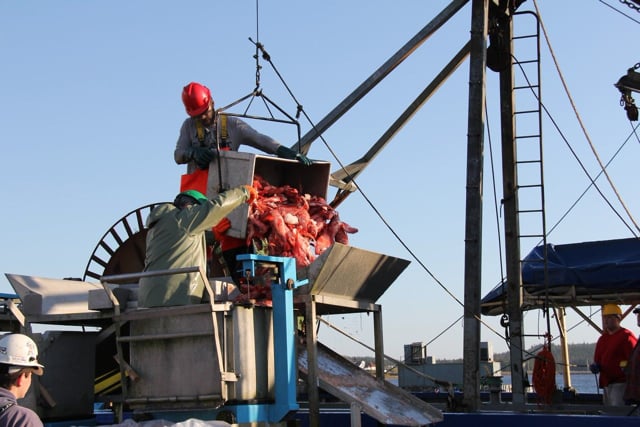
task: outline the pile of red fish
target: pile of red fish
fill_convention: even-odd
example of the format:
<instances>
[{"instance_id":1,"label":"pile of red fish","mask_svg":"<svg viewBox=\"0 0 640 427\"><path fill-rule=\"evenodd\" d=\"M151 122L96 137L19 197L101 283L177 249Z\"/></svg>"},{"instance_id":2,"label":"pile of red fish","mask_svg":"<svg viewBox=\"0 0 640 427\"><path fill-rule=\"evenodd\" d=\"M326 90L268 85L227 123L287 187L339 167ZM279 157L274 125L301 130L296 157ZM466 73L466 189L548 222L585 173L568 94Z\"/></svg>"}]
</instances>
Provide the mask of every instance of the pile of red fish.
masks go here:
<instances>
[{"instance_id":1,"label":"pile of red fish","mask_svg":"<svg viewBox=\"0 0 640 427\"><path fill-rule=\"evenodd\" d=\"M247 242L254 245L258 253L295 258L298 267L308 266L319 255L335 242L348 244L348 234L355 233L357 229L340 220L339 215L322 197L301 193L290 185L274 186L256 174L252 184L258 191L258 198L250 205L247 232Z\"/></svg>"},{"instance_id":2,"label":"pile of red fish","mask_svg":"<svg viewBox=\"0 0 640 427\"><path fill-rule=\"evenodd\" d=\"M240 277L238 285L239 295L234 299L234 303L239 304L249 304L268 307L272 306L272 285L275 279L272 269L266 266L257 265L254 273L255 277Z\"/></svg>"}]
</instances>

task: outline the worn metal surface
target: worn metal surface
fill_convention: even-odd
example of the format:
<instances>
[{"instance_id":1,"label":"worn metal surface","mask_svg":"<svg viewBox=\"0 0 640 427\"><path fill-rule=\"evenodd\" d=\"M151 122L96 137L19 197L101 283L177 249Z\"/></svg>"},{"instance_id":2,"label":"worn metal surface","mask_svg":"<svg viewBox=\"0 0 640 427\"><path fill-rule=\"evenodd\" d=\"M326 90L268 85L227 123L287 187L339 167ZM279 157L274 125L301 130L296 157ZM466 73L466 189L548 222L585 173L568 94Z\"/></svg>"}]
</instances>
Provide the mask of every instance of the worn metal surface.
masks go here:
<instances>
[{"instance_id":1,"label":"worn metal surface","mask_svg":"<svg viewBox=\"0 0 640 427\"><path fill-rule=\"evenodd\" d=\"M318 161L311 165L307 166L296 161L281 159L276 157L258 155L251 153L228 151L221 151L220 155L221 163L216 160L211 162L208 175L207 192L207 197L213 197L222 191L241 185L252 184L255 175L260 176L275 186L289 185L302 193L326 198L329 182L330 166L328 162ZM227 233L230 237L245 238L248 215L248 205L244 204L233 211L228 217L231 222L231 228Z\"/></svg>"},{"instance_id":2,"label":"worn metal surface","mask_svg":"<svg viewBox=\"0 0 640 427\"><path fill-rule=\"evenodd\" d=\"M47 402L41 394L35 409L39 416L44 419L74 419L89 418L93 417L94 401L95 355L97 332L59 331L47 331L42 334L33 335L40 350L38 359L45 366L44 375L37 378L41 387L45 389L51 401Z\"/></svg>"},{"instance_id":3,"label":"worn metal surface","mask_svg":"<svg viewBox=\"0 0 640 427\"><path fill-rule=\"evenodd\" d=\"M130 383L128 401L133 407L160 409L177 409L210 407L213 400L222 405L226 396L231 401L261 401L273 399L274 385L273 334L272 309L268 307L232 306L229 312L216 312L219 326L224 324L223 330L225 335L223 347L226 351L223 372L216 353L210 310L198 313L176 312L181 308L208 308L206 304L190 306L146 309L124 314L121 318L129 320L130 335L122 337L121 341L129 344L130 364L140 379ZM228 391L221 389L228 386Z\"/></svg>"},{"instance_id":4,"label":"worn metal surface","mask_svg":"<svg viewBox=\"0 0 640 427\"><path fill-rule=\"evenodd\" d=\"M274 389L275 370L273 356L274 350L272 309L268 307L260 307L235 305L230 310L231 318L226 322L227 350L227 371L236 373L237 380L228 384L228 396L229 400L263 401L275 398Z\"/></svg>"},{"instance_id":5,"label":"worn metal surface","mask_svg":"<svg viewBox=\"0 0 640 427\"><path fill-rule=\"evenodd\" d=\"M22 310L25 315L55 315L93 313L88 307L88 295L89 291L103 288L100 284L91 283L75 280L53 279L12 274L5 274L11 285L22 301Z\"/></svg>"},{"instance_id":6,"label":"worn metal surface","mask_svg":"<svg viewBox=\"0 0 640 427\"><path fill-rule=\"evenodd\" d=\"M213 335L211 313L204 312L195 314L171 315L138 319L129 321L130 333L128 337L145 337L149 339L129 342L129 362L139 379L130 383L128 398L133 408L158 409L179 409L199 407L212 396L218 396L217 401L222 404L221 375ZM163 313L163 307L137 311L141 314ZM176 334L175 338L163 338L160 334ZM216 313L221 318L223 313ZM184 336L177 337L178 333Z\"/></svg>"},{"instance_id":7,"label":"worn metal surface","mask_svg":"<svg viewBox=\"0 0 640 427\"><path fill-rule=\"evenodd\" d=\"M444 420L442 412L429 404L396 386L386 381L379 380L318 342L317 351L318 376L321 388L349 404L356 404L361 407L363 412L374 418L382 424L412 426L422 426ZM298 367L305 376L308 370L306 345L301 343L298 347Z\"/></svg>"},{"instance_id":8,"label":"worn metal surface","mask_svg":"<svg viewBox=\"0 0 640 427\"><path fill-rule=\"evenodd\" d=\"M409 261L341 244L336 242L324 252L308 267L307 274L311 287L309 292L313 294L340 297L345 299L369 303L375 303L404 270L409 265Z\"/></svg>"}]
</instances>

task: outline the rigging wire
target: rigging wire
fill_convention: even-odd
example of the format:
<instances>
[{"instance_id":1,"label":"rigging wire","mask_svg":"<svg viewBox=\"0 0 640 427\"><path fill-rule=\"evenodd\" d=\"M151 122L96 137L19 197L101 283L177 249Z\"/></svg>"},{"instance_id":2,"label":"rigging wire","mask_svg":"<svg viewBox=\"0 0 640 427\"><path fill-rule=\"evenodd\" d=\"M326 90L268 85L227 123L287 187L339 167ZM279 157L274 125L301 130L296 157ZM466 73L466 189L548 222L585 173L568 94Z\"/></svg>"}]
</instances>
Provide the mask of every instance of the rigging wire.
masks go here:
<instances>
[{"instance_id":1,"label":"rigging wire","mask_svg":"<svg viewBox=\"0 0 640 427\"><path fill-rule=\"evenodd\" d=\"M405 363L385 354L383 356L387 359L393 362L397 365L401 365L422 377L426 378L439 385L445 385L451 388L451 383L447 381L440 380L416 369L410 366ZM325 324L339 333L359 344L363 346L369 350L375 352L375 348L374 348L359 340L353 337L335 325L329 322L325 319L319 316L319 321Z\"/></svg>"},{"instance_id":2,"label":"rigging wire","mask_svg":"<svg viewBox=\"0 0 640 427\"><path fill-rule=\"evenodd\" d=\"M561 71L554 51L549 40L545 25L541 17L540 18L540 23L547 45L562 84L571 104L580 126L588 142L593 154L611 187L630 220L639 232L640 228L619 193L600 158L590 137L578 112L563 75ZM580 163L583 169L600 194L604 197L600 190L582 164ZM533 4L536 10L537 15L540 16L537 0L534 0ZM634 236L638 237L636 233L632 231Z\"/></svg>"},{"instance_id":3,"label":"rigging wire","mask_svg":"<svg viewBox=\"0 0 640 427\"><path fill-rule=\"evenodd\" d=\"M639 125L635 126L635 128L631 122L632 132L626 139L607 163L599 172L594 179L591 179L585 168L575 152L570 145L564 136L550 113L542 103L541 104L545 111L550 118L563 139L578 162L582 167L585 173L590 179L590 183L587 188L578 199L560 219L549 231L547 235L557 227L560 223L577 204L592 186L596 187L603 198L620 219L629 229L633 235L637 237L634 231L621 216L602 193L594 182L605 172L605 170L613 160L619 154L621 150L631 137L633 134L640 141L635 131ZM529 82L525 71L520 64L521 70L528 84ZM489 129L488 128L489 142L490 151L491 149L491 141ZM584 319L576 324L572 329L585 322ZM535 357L535 355L529 351L525 350L531 357ZM510 340L506 339L508 347ZM534 91L532 90L537 99L538 98ZM495 333L500 336L502 334ZM557 336L553 339L559 338ZM518 64L519 61L515 60ZM547 43L549 44L548 38ZM550 44L549 46L551 50ZM565 89L566 91L566 84ZM574 110L575 112L575 105Z\"/></svg>"},{"instance_id":4,"label":"rigging wire","mask_svg":"<svg viewBox=\"0 0 640 427\"><path fill-rule=\"evenodd\" d=\"M460 305L465 306L429 269L406 244L391 226L355 181L348 173L344 165L329 145L322 135L318 133L320 138L333 157L351 180L356 189L359 190L364 199L397 240L421 267L448 295ZM604 173L607 177L611 185L634 225L638 228L612 183L606 172L606 166L603 166L588 136L574 105L571 99L571 103L594 154L601 166L601 170L593 180L564 136L553 118L545 106L541 104L554 125L580 165L591 182L585 192L592 186L594 186L612 209L635 236L634 232L624 219L619 215L615 209L602 193L594 181ZM254 43L256 47L256 90L258 90L260 85L260 71L262 67L259 62L259 51L263 50L263 58L269 63L280 80L296 104L296 120L302 114L317 133L316 126L300 104L280 73L275 66L259 41L258 0L256 0L256 42ZM495 195L496 190L493 157L491 153L491 162L494 191L494 199L498 200ZM497 335L501 337L503 335L495 330L476 315L476 319ZM429 343L433 342L460 320L459 318L432 340ZM577 200L563 217L552 227L550 231L556 228L560 222L578 202ZM489 140L490 153L492 150L490 128L486 127ZM503 266L501 248L500 251L500 270L502 275ZM552 50L543 24L542 26L548 46ZM622 147L620 148L608 162L607 167L616 156ZM563 78L561 77L565 90L568 95L568 90ZM497 204L495 206L497 219L499 215ZM555 55L551 52L560 74L559 68L555 59ZM522 350L534 357L536 356L526 350ZM537 4L535 0L534 4L539 15ZM488 110L485 102L485 112ZM502 247L501 241L498 247ZM497 221L499 230L499 221Z\"/></svg>"},{"instance_id":5,"label":"rigging wire","mask_svg":"<svg viewBox=\"0 0 640 427\"><path fill-rule=\"evenodd\" d=\"M317 129L315 124L305 111L303 107L297 99L268 54L265 51L264 58L273 69L287 91L296 104L297 108L296 119L303 115L312 128L318 133L320 139L336 161L340 167L351 180L356 189L359 191L367 203L386 227L411 256L430 277L455 301L461 306L464 306L463 302L459 299L441 282L412 250L407 245L388 222L349 173L344 165L323 136ZM559 132L591 181L590 185L597 186L582 164L555 122L546 107L541 104ZM502 337L502 334L494 329L480 318L476 315L477 320L498 336ZM259 82L259 65L257 61L256 79L257 85ZM263 47L260 43L256 41L256 52ZM451 326L434 338L435 340L439 337L451 327ZM526 350L520 349L528 354L532 354ZM599 191L605 201L606 197ZM603 173L604 166L598 176ZM501 272L503 267L501 259ZM495 179L494 181L494 193L495 191ZM615 211L609 202L609 206ZM485 112L487 107L485 102ZM490 132L488 132L490 142ZM625 224L624 219L620 218ZM457 323L459 319L453 323Z\"/></svg>"},{"instance_id":6,"label":"rigging wire","mask_svg":"<svg viewBox=\"0 0 640 427\"><path fill-rule=\"evenodd\" d=\"M407 245L401 237L400 237L358 185L354 178L350 175L343 164L324 138L320 132L316 129L315 125L302 108L301 110L303 115L318 134L320 138L333 157L339 164L342 169L349 178L356 188L361 194L367 203L397 240L407 251L411 256L434 281L455 301L463 308L465 304L459 300L428 268ZM502 338L502 334L495 329L481 318L480 316L474 315L474 318L488 329L498 336ZM434 338L431 342L438 338L461 319L457 319L452 325L448 327ZM526 349L518 349L524 352L530 354ZM511 343L506 344L510 347Z\"/></svg>"},{"instance_id":7,"label":"rigging wire","mask_svg":"<svg viewBox=\"0 0 640 427\"><path fill-rule=\"evenodd\" d=\"M396 239L405 249L416 263L434 280L437 285L457 303L463 308L465 304L446 287L422 261L413 250L412 251L373 203L351 175L344 164L317 128L313 120L308 115L291 90L271 59L267 56L266 60L272 68L291 97L297 105L297 118L302 115L313 129L319 136L319 138L343 171L363 197L365 201ZM502 334L496 330L479 316L473 316L476 320L498 336L502 338ZM441 332L437 337L442 336ZM459 322L459 319L453 323ZM449 326L446 330L450 329Z\"/></svg>"},{"instance_id":8,"label":"rigging wire","mask_svg":"<svg viewBox=\"0 0 640 427\"><path fill-rule=\"evenodd\" d=\"M610 8L616 12L620 14L638 24L640 24L640 21L637 20L619 10L603 1L604 0L599 0L599 2Z\"/></svg>"},{"instance_id":9,"label":"rigging wire","mask_svg":"<svg viewBox=\"0 0 640 427\"><path fill-rule=\"evenodd\" d=\"M555 55L552 53L559 73L560 73L563 85L571 101L572 106L593 152L601 167L601 169L594 179L589 174L584 165L580 160L548 110L541 102L541 104L547 114L576 159L589 179L590 183L585 192L593 185L602 197L632 233L637 237L636 233L626 222L606 198L595 182L603 173L608 179L610 184L634 225L638 228L638 226L622 200L610 178L606 172L607 167L617 155L631 136L631 134L618 150L605 165L603 165L588 135L575 106L555 59ZM387 228L392 233L396 239L408 252L412 257L434 280L437 284L459 304L463 307L463 303L448 290L432 273L406 244L390 225L351 176L350 178L354 185ZM313 122L298 102L286 83L285 86L298 105L298 109L297 118L302 113L310 125L317 131ZM344 165L320 133L319 137L322 141L333 157L349 177L349 175ZM430 341L429 344L440 337L463 317L459 317L449 326ZM477 320L498 336L502 337L501 333L497 331L481 319L476 316ZM578 202L584 196L584 192L576 202L550 230L555 229L560 222ZM535 350L519 349L529 355L529 359L536 357ZM552 50L545 29L543 24L543 29L549 50ZM570 332L585 321L580 321L575 325L566 330ZM491 140L490 131L488 130L489 145L491 150ZM274 68L274 69L284 84L284 81L279 72ZM501 270L502 272L502 260L500 256ZM495 192L495 178L494 180L494 194ZM562 362L556 362L559 366ZM635 135L636 126L633 130ZM493 159L491 155L493 169ZM508 343L509 348L512 343ZM554 337L553 340L560 338ZM485 103L485 112L487 107ZM496 215L498 215L496 206Z\"/></svg>"},{"instance_id":10,"label":"rigging wire","mask_svg":"<svg viewBox=\"0 0 640 427\"><path fill-rule=\"evenodd\" d=\"M383 216L355 180L348 172L345 166L316 127L315 123L310 118L271 59L271 57L264 49L258 38L258 0L256 0L256 42L254 42L256 49L256 89L259 88L260 71L261 67L258 60L258 52L263 51L263 58L271 67L286 90L296 105L296 121L302 114L313 129L317 133L327 149L368 204L378 217L397 240L421 267L448 295L462 307L464 307L464 303L459 299L441 282L412 250L408 246ZM479 322L484 323L477 315L476 318ZM301 147L298 147L299 152Z\"/></svg>"},{"instance_id":11,"label":"rigging wire","mask_svg":"<svg viewBox=\"0 0 640 427\"><path fill-rule=\"evenodd\" d=\"M498 252L499 264L500 278L505 276L504 270L503 257L502 255L503 251L501 231L499 217L500 219L499 208L496 180L496 171L494 163L493 150L492 138L489 124L486 125L489 150L489 154L494 203L494 208L495 212L497 236ZM486 101L485 103L485 113L487 124L489 121L489 113ZM504 291L504 281L501 281Z\"/></svg>"},{"instance_id":12,"label":"rigging wire","mask_svg":"<svg viewBox=\"0 0 640 427\"><path fill-rule=\"evenodd\" d=\"M317 128L300 103L297 99L277 68L259 41L258 24L258 0L256 0L256 42L254 43L256 47L256 89L259 88L261 66L259 64L258 56L258 51L262 50L264 58L269 64L297 106L296 119L302 114L313 129L318 134L320 139L344 172L374 212L396 239L428 275L455 301L463 308L465 304L458 298L441 282L412 250L407 245L388 222L357 183L354 177L349 174L345 166ZM484 325L498 336L503 336L478 316L474 316L477 321ZM497 202L495 176L495 169L493 163L493 157L491 156L492 173L494 192L494 199ZM460 320L460 317L432 340L429 343L438 338ZM502 275L503 266L501 250L499 250L500 257L501 273ZM497 203L495 203L496 217L499 217ZM488 130L489 139L491 142L490 133ZM486 101L485 103L485 111L487 111ZM499 221L497 220L499 230ZM499 246L501 249L501 242Z\"/></svg>"},{"instance_id":13,"label":"rigging wire","mask_svg":"<svg viewBox=\"0 0 640 427\"><path fill-rule=\"evenodd\" d=\"M595 179L591 177L585 166L573 148L555 120L543 102L539 100L542 107L554 126L574 157L589 180L591 184L606 203L616 215L629 230L634 237L639 237L633 229L616 209L604 194L600 188L595 182ZM605 166L601 164L600 158L596 155L601 166L598 176L604 174L608 177ZM522 73L528 84L530 84L526 73L520 64L520 66ZM593 150L595 150L588 135L586 135L587 139ZM616 194L618 193L610 179L609 181ZM579 122L581 120L574 106L574 111L578 117ZM514 61L518 62L516 58L514 56ZM633 217L630 217L634 224ZM625 208L624 204L621 200L621 202ZM537 96L534 91L534 96Z\"/></svg>"},{"instance_id":14,"label":"rigging wire","mask_svg":"<svg viewBox=\"0 0 640 427\"><path fill-rule=\"evenodd\" d=\"M306 112L303 107L299 102L268 54L263 58L267 61L297 106L296 119L302 115L313 129L319 136L319 138L343 171L348 179L360 193L366 202L385 226L398 242L402 245L412 258L434 281L437 285L457 303L464 308L464 303L449 290L434 274L417 255L413 250L412 251L369 198L353 177L348 171L346 167L324 137L316 127L316 125ZM486 322L479 316L475 315L474 317L477 321L499 337L504 338L502 333L499 332ZM521 348L518 350L530 355L532 357L536 357L525 349ZM511 343L507 341L507 346L511 347ZM442 336L441 332L436 338ZM445 331L451 328L449 326ZM458 319L454 324L460 320Z\"/></svg>"},{"instance_id":15,"label":"rigging wire","mask_svg":"<svg viewBox=\"0 0 640 427\"><path fill-rule=\"evenodd\" d=\"M412 250L408 246L402 238L396 232L358 184L353 176L347 171L346 167L324 137L318 130L315 123L306 112L298 100L273 62L270 56L267 53L264 58L273 70L284 87L297 106L296 119L302 115L313 129L319 136L319 138L354 186L360 193L366 202L395 238L418 264L436 283L447 294L463 308L465 304L458 298L441 282ZM476 320L483 324L499 336L502 335L495 330L478 316L475 316ZM320 321L323 318L319 317Z\"/></svg>"},{"instance_id":16,"label":"rigging wire","mask_svg":"<svg viewBox=\"0 0 640 427\"><path fill-rule=\"evenodd\" d=\"M219 113L224 111L226 115L266 121L276 122L295 125L297 132L298 141L301 137L299 121L290 115L281 107L265 95L260 86L260 81L262 65L260 63L260 52L262 52L262 58L268 61L270 57L259 40L259 7L258 0L256 0L256 42L250 37L247 39L255 46L255 52L253 57L255 60L255 87L250 93L221 108L217 108L216 112ZM249 115L248 113L256 98L260 98L264 107L268 113L268 117ZM249 99L248 104L242 113L233 113L226 111L231 108L245 101ZM275 108L284 118L276 118L272 108Z\"/></svg>"},{"instance_id":17,"label":"rigging wire","mask_svg":"<svg viewBox=\"0 0 640 427\"><path fill-rule=\"evenodd\" d=\"M422 268L447 294L461 306L464 307L464 303L454 295L431 271L422 261L407 245L388 222L380 212L362 189L357 183L355 179L348 171L346 167L318 129L313 121L308 115L291 90L269 57L267 61L270 65L298 107L296 117L302 115L313 129L319 136L325 147L336 161L347 177L354 186L360 193L370 207L396 239Z\"/></svg>"},{"instance_id":18,"label":"rigging wire","mask_svg":"<svg viewBox=\"0 0 640 427\"><path fill-rule=\"evenodd\" d=\"M573 209L587 193L588 190L595 184L591 181L585 189L577 199L565 212L552 227L548 230L548 235L557 228L557 227L568 215ZM634 134L640 143L640 139L637 134L636 131L640 125L640 123L634 126L630 120L630 124L633 130L616 151L611 157L605 165L606 169L620 153L622 149L627 143L631 138ZM603 172L601 171L595 176L594 181L597 181Z\"/></svg>"},{"instance_id":19,"label":"rigging wire","mask_svg":"<svg viewBox=\"0 0 640 427\"><path fill-rule=\"evenodd\" d=\"M453 322L433 338L424 345L427 346L434 342L450 329L457 323L461 320L463 319L464 315L461 315Z\"/></svg>"}]
</instances>

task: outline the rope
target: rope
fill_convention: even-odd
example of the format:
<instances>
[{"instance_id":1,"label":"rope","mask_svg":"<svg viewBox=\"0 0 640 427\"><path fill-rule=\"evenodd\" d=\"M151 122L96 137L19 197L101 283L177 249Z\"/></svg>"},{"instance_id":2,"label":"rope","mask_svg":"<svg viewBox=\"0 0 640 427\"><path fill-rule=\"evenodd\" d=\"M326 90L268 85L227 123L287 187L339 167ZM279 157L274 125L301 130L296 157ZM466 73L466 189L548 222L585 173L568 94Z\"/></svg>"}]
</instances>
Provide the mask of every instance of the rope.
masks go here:
<instances>
[{"instance_id":1,"label":"rope","mask_svg":"<svg viewBox=\"0 0 640 427\"><path fill-rule=\"evenodd\" d=\"M323 136L318 132L319 138L341 168L348 176L355 187L360 193L366 202L395 238L405 249L423 270L456 302L463 308L465 304L451 292L430 270L422 261L406 244L403 240L396 232L368 197L352 176L346 171L346 167L341 161ZM303 116L315 131L316 126L290 88L272 60L271 56L264 50L264 46L257 40L254 44L256 48L256 87L260 85L260 71L262 67L258 62L259 52L263 53L262 57L268 63L279 79L296 105L297 111L296 118ZM501 333L497 331L479 317L475 316L476 320L498 336L502 337ZM453 324L458 323L458 319L429 342L433 342L445 332L450 329ZM258 19L256 19L256 38L259 38L259 30ZM258 15L258 1L256 0L256 15ZM519 350L527 352L524 348ZM596 184L592 180L592 185Z\"/></svg>"},{"instance_id":2,"label":"rope","mask_svg":"<svg viewBox=\"0 0 640 427\"><path fill-rule=\"evenodd\" d=\"M633 216L627 207L607 171L595 148L578 112L563 75L559 67L559 65L552 47L549 40L545 25L540 16L537 0L534 0L534 5L537 14L540 18L540 24L550 53L562 84L577 118L579 124L599 165L611 187L625 211L627 215L638 231L640 231L640 227L636 222Z\"/></svg>"},{"instance_id":3,"label":"rope","mask_svg":"<svg viewBox=\"0 0 640 427\"><path fill-rule=\"evenodd\" d=\"M347 171L346 167L326 140L319 132L317 132L321 141L340 167L350 179L354 186L377 216L396 239L427 274L457 303L464 308L464 303L449 290L408 246L387 221L356 181ZM262 44L249 38L256 48L256 56L259 56L257 52L262 52L262 58L267 62L282 84L296 105L296 123L298 118L302 115L313 129L317 131L315 123L306 112L301 104L272 60L271 56L267 53ZM493 329L478 316L474 316L477 320L499 336L501 335ZM256 57L256 85L259 85L260 67ZM241 100L222 108L223 111L241 101ZM260 96L265 97L260 91ZM258 33L258 27L255 32Z\"/></svg>"},{"instance_id":4,"label":"rope","mask_svg":"<svg viewBox=\"0 0 640 427\"><path fill-rule=\"evenodd\" d=\"M595 177L593 181L589 183L585 189L572 205L570 206L560 218L548 231L548 235L551 234L568 215L579 202L587 193L590 188L595 185L595 181L601 176L603 172L601 170ZM628 137L627 137L616 151L610 158L604 167L608 167L619 154L623 148L631 138L632 136L636 136L636 140L640 141L636 132L636 130L640 125L640 124L634 125L630 122L632 130ZM619 217L634 235L636 234L633 231L619 215Z\"/></svg>"}]
</instances>

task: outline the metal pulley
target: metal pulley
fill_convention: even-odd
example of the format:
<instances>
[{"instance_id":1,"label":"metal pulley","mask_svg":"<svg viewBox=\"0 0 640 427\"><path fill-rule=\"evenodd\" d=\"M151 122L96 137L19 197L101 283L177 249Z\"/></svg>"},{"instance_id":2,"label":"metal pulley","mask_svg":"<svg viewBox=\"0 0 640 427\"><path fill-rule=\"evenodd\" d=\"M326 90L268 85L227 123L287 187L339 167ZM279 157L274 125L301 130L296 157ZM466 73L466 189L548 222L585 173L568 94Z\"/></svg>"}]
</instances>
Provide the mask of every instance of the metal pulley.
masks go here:
<instances>
[{"instance_id":1,"label":"metal pulley","mask_svg":"<svg viewBox=\"0 0 640 427\"><path fill-rule=\"evenodd\" d=\"M627 74L621 77L615 85L614 85L621 93L620 105L624 108L630 121L638 121L638 109L632 96L631 97L631 92L640 92L640 73L635 71L640 67L640 63L636 63L633 67L628 69Z\"/></svg>"}]
</instances>

